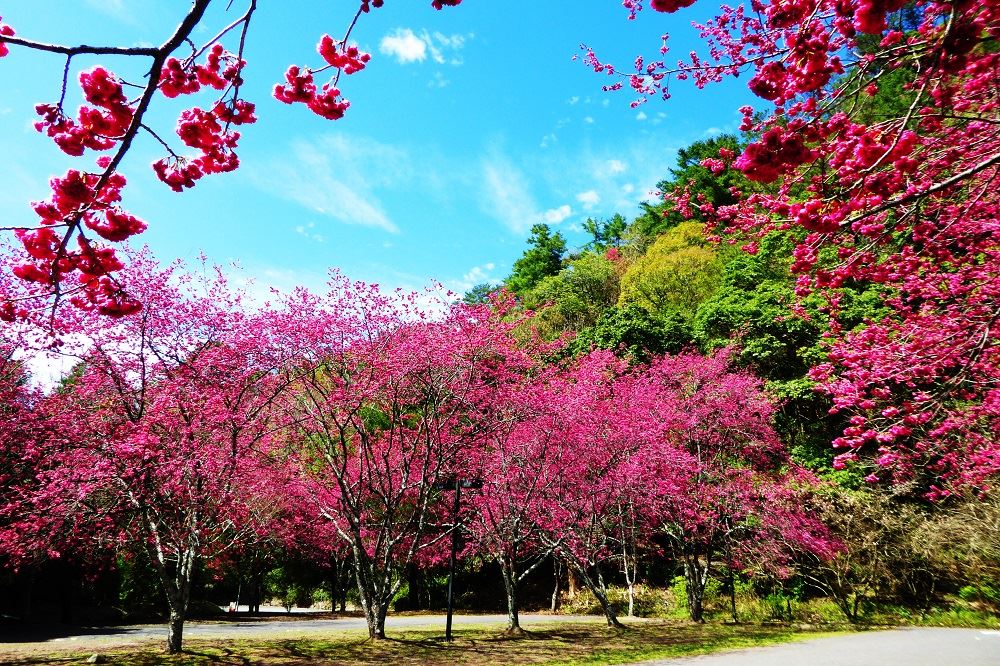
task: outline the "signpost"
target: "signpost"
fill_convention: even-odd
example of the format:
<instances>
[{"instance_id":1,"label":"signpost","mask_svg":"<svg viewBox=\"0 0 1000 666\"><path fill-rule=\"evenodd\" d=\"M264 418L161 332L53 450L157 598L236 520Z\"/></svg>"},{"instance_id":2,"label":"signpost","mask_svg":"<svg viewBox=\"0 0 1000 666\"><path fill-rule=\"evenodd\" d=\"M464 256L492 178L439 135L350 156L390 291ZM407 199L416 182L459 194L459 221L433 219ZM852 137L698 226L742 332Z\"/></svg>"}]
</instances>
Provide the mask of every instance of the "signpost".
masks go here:
<instances>
[{"instance_id":1,"label":"signpost","mask_svg":"<svg viewBox=\"0 0 1000 666\"><path fill-rule=\"evenodd\" d=\"M444 481L434 484L434 488L442 491L451 490L455 492L453 508L453 521L447 597L446 641L452 641L453 610L454 606L454 579L460 532L459 520L461 489L480 489L484 486L482 479L460 479L456 477L449 478Z\"/></svg>"}]
</instances>

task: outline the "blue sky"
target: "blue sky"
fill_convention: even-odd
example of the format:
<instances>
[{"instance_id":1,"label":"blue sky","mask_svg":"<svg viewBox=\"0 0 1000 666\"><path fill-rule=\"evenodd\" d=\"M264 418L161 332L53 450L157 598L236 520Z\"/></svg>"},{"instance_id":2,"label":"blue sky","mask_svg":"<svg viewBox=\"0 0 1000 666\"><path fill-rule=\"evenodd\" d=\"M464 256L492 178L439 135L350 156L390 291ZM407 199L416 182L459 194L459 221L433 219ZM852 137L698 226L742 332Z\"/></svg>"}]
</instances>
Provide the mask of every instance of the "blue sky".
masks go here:
<instances>
[{"instance_id":1,"label":"blue sky","mask_svg":"<svg viewBox=\"0 0 1000 666\"><path fill-rule=\"evenodd\" d=\"M150 225L141 237L162 261L195 259L202 252L220 265L237 262L258 287L320 286L331 266L351 277L392 287L418 288L435 279L459 293L482 281L502 279L523 250L530 225L543 220L564 233L574 247L586 242L578 227L587 216L632 215L674 161L676 149L717 132L734 130L740 119L736 109L751 100L742 79L701 91L681 82L672 87L673 98L630 109L630 92L603 93L600 86L612 82L573 58L584 41L606 59L625 67L639 54L655 54L661 33L671 33L671 61L699 46L691 21L707 18L705 4L670 16L646 10L633 22L617 0L562 2L466 0L460 7L434 11L427 0L389 0L384 8L363 17L352 38L374 57L366 70L340 82L352 106L343 120L326 122L301 106L282 106L270 94L289 64L321 64L314 47L324 32L338 38L346 28L354 2L262 1L249 35L246 98L257 103L259 122L246 128L239 152L243 166L234 173L203 178L194 189L177 195L157 181L148 166L163 150L149 137L141 138L125 162L125 205ZM31 128L34 103L58 99L62 57L15 50L0 62L0 207L5 225L34 223L28 200L48 197L47 178L85 160L69 158ZM168 36L189 5L185 0L4 0L2 17L24 37L60 43L158 44ZM211 102L208 93L171 100L159 97L148 123L171 138L178 110ZM243 2L235 0L228 15L217 1L198 37L205 40L242 11ZM74 59L74 72L98 63L138 80L139 65L107 57ZM79 87L72 87L68 107L79 104Z\"/></svg>"}]
</instances>

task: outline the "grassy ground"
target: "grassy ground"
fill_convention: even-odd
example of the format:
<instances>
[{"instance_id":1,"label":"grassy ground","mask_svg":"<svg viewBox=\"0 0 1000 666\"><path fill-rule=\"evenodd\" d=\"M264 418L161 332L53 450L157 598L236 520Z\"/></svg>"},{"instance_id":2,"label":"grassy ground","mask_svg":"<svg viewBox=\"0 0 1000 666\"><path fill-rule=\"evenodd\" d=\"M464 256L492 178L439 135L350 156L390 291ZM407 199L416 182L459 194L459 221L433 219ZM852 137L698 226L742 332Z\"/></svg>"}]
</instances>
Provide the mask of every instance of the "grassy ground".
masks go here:
<instances>
[{"instance_id":1,"label":"grassy ground","mask_svg":"<svg viewBox=\"0 0 1000 666\"><path fill-rule=\"evenodd\" d=\"M825 634L780 627L745 625L735 626L714 624L698 625L669 621L654 620L636 623L623 630L612 630L598 623L534 625L524 636L510 636L496 627L463 627L456 631L453 643L444 642L440 630L412 630L392 633L388 640L372 642L360 631L343 631L320 638L293 638L277 640L239 640L189 641L183 655L167 656L160 643L109 650L102 653L103 663L139 665L178 664L382 664L415 665L473 664L480 666L515 664L543 664L567 666L589 664L618 664L648 659L705 653L815 637ZM60 664L83 663L91 653L0 655L6 664Z\"/></svg>"}]
</instances>

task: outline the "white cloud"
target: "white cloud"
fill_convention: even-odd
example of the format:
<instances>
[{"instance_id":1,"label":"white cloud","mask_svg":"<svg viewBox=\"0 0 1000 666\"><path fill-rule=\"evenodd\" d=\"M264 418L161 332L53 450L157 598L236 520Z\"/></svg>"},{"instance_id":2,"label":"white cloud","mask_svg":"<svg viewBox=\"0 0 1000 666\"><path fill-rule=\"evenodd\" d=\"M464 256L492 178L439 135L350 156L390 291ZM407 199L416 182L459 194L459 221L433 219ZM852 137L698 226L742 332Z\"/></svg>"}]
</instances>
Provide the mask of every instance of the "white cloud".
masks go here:
<instances>
[{"instance_id":1,"label":"white cloud","mask_svg":"<svg viewBox=\"0 0 1000 666\"><path fill-rule=\"evenodd\" d=\"M599 204L601 200L599 193L595 190L591 189L580 193L576 195L576 199L583 205L584 210L590 211Z\"/></svg>"},{"instance_id":2,"label":"white cloud","mask_svg":"<svg viewBox=\"0 0 1000 666\"><path fill-rule=\"evenodd\" d=\"M463 61L461 51L469 40L474 37L474 33L448 35L438 32L431 33L424 29L418 33L409 28L398 28L393 32L386 35L380 41L379 48L382 53L393 57L401 64L424 62L428 57L437 64L461 65Z\"/></svg>"},{"instance_id":3,"label":"white cloud","mask_svg":"<svg viewBox=\"0 0 1000 666\"><path fill-rule=\"evenodd\" d=\"M543 223L554 225L560 224L573 214L571 206L565 203L555 207L544 210L538 205L531 191L528 179L520 168L495 148L491 155L482 161L483 211L499 221L515 234L524 235L534 224Z\"/></svg>"},{"instance_id":4,"label":"white cloud","mask_svg":"<svg viewBox=\"0 0 1000 666\"><path fill-rule=\"evenodd\" d=\"M485 283L495 284L499 281L491 275L496 266L494 263L490 262L485 264L473 267L460 278L446 281L445 286L452 291L458 294L465 294L477 285Z\"/></svg>"},{"instance_id":5,"label":"white cloud","mask_svg":"<svg viewBox=\"0 0 1000 666\"><path fill-rule=\"evenodd\" d=\"M414 62L422 62L427 58L428 43L416 35L410 28L398 28L395 32L383 37L379 46L380 52L395 57L400 64L406 64Z\"/></svg>"},{"instance_id":6,"label":"white cloud","mask_svg":"<svg viewBox=\"0 0 1000 666\"><path fill-rule=\"evenodd\" d=\"M614 175L624 173L627 169L627 165L622 161L618 159L610 159L605 162L606 173Z\"/></svg>"},{"instance_id":7,"label":"white cloud","mask_svg":"<svg viewBox=\"0 0 1000 666\"><path fill-rule=\"evenodd\" d=\"M312 241L321 243L325 241L325 238L322 234L316 233L315 229L316 225L315 222L309 222L306 224L301 224L294 227L294 231L298 234Z\"/></svg>"},{"instance_id":8,"label":"white cloud","mask_svg":"<svg viewBox=\"0 0 1000 666\"><path fill-rule=\"evenodd\" d=\"M570 105L575 105L580 101L580 97L578 96L573 96L569 98L568 103Z\"/></svg>"},{"instance_id":9,"label":"white cloud","mask_svg":"<svg viewBox=\"0 0 1000 666\"><path fill-rule=\"evenodd\" d=\"M523 234L534 224L538 216L536 203L531 195L525 176L504 157L494 157L485 161L483 165L484 184L489 205L487 211L516 234Z\"/></svg>"},{"instance_id":10,"label":"white cloud","mask_svg":"<svg viewBox=\"0 0 1000 666\"><path fill-rule=\"evenodd\" d=\"M294 202L315 213L344 223L372 227L395 233L400 230L383 209L376 192L379 187L390 187L409 178L409 156L405 151L370 140L342 135L327 135L311 142L293 141L288 158L279 158L250 171L251 178L259 188ZM310 231L303 227L303 233Z\"/></svg>"},{"instance_id":11,"label":"white cloud","mask_svg":"<svg viewBox=\"0 0 1000 666\"><path fill-rule=\"evenodd\" d=\"M432 78L428 83L428 87L433 88L444 88L450 84L450 80L445 77L442 72L438 71L439 72L435 72Z\"/></svg>"},{"instance_id":12,"label":"white cloud","mask_svg":"<svg viewBox=\"0 0 1000 666\"><path fill-rule=\"evenodd\" d=\"M594 118L590 116L586 116L583 120L585 124L592 124L596 123Z\"/></svg>"},{"instance_id":13,"label":"white cloud","mask_svg":"<svg viewBox=\"0 0 1000 666\"><path fill-rule=\"evenodd\" d=\"M138 13L132 11L135 7L130 8L125 0L85 0L86 4L91 8L99 12L128 25L137 26L141 24ZM200 23L198 27L202 27Z\"/></svg>"},{"instance_id":14,"label":"white cloud","mask_svg":"<svg viewBox=\"0 0 1000 666\"><path fill-rule=\"evenodd\" d=\"M645 121L648 117L645 112L641 111L639 111L636 115L636 119L640 121Z\"/></svg>"},{"instance_id":15,"label":"white cloud","mask_svg":"<svg viewBox=\"0 0 1000 666\"><path fill-rule=\"evenodd\" d=\"M547 210L542 215L542 217L547 224L558 224L560 223L572 215L572 209L568 204L564 204L559 207Z\"/></svg>"}]
</instances>

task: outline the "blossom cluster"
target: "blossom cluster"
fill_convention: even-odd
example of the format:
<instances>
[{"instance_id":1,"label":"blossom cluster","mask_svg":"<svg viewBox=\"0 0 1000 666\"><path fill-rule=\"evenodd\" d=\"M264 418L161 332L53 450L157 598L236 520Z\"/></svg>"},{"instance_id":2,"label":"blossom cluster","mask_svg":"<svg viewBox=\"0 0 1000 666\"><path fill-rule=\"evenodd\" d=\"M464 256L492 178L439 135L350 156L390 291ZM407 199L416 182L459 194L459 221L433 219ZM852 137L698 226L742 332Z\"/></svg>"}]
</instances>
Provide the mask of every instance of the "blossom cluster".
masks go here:
<instances>
[{"instance_id":1,"label":"blossom cluster","mask_svg":"<svg viewBox=\"0 0 1000 666\"><path fill-rule=\"evenodd\" d=\"M158 178L176 192L193 187L196 181L206 175L234 171L239 165L239 159L235 152L241 133L229 129L229 125L241 125L256 122L254 104L239 99L227 103L218 101L210 111L195 107L181 112L178 122L176 132L184 144L202 152L195 158L165 157L153 163L153 168Z\"/></svg>"},{"instance_id":2,"label":"blossom cluster","mask_svg":"<svg viewBox=\"0 0 1000 666\"><path fill-rule=\"evenodd\" d=\"M10 26L2 23L2 17L0 17L0 37L6 36L10 37L15 35L14 29ZM8 56L9 50L4 41L0 38L0 57Z\"/></svg>"},{"instance_id":3,"label":"blossom cluster","mask_svg":"<svg viewBox=\"0 0 1000 666\"><path fill-rule=\"evenodd\" d=\"M12 269L16 276L29 282L54 287L71 274L77 274L79 286L70 300L76 305L88 309L95 309L104 314L118 316L133 312L140 307L110 278L110 274L124 267L112 249L92 242L81 233L77 235L77 250L63 248L64 235L56 230L71 224L82 224L105 240L119 242L146 229L143 221L120 208L121 190L126 183L122 174L114 173L105 178L100 175L70 170L62 177L55 177L50 182L53 194L50 200L31 204L41 220L41 227L15 231L29 258L16 264ZM101 158L102 166L106 167L108 158Z\"/></svg>"},{"instance_id":4,"label":"blossom cluster","mask_svg":"<svg viewBox=\"0 0 1000 666\"><path fill-rule=\"evenodd\" d=\"M276 84L273 93L276 99L286 104L303 103L312 111L321 117L330 120L337 120L343 117L351 103L341 96L341 92L336 83L341 73L349 75L362 71L370 60L370 54L362 52L356 46L336 41L329 35L323 35L317 46L317 51L328 64L319 72L331 67L337 72L332 79L318 89L313 76L314 70L293 65L286 71L284 85Z\"/></svg>"},{"instance_id":5,"label":"blossom cluster","mask_svg":"<svg viewBox=\"0 0 1000 666\"><path fill-rule=\"evenodd\" d=\"M122 85L112 73L100 66L81 72L79 79L86 100L95 106L80 106L76 122L66 115L60 106L52 104L38 104L35 108L36 112L42 119L34 124L35 129L51 138L62 151L73 156L81 156L87 148L99 151L111 149L127 130L133 120L134 110L125 97Z\"/></svg>"},{"instance_id":6,"label":"blossom cluster","mask_svg":"<svg viewBox=\"0 0 1000 666\"><path fill-rule=\"evenodd\" d=\"M208 51L205 65L184 63L174 57L169 58L162 69L160 77L160 91L169 99L185 94L197 93L203 85L217 90L224 90L230 85L240 85L242 81L240 75L247 62L238 58L233 54L226 51L222 44L217 43Z\"/></svg>"}]
</instances>

